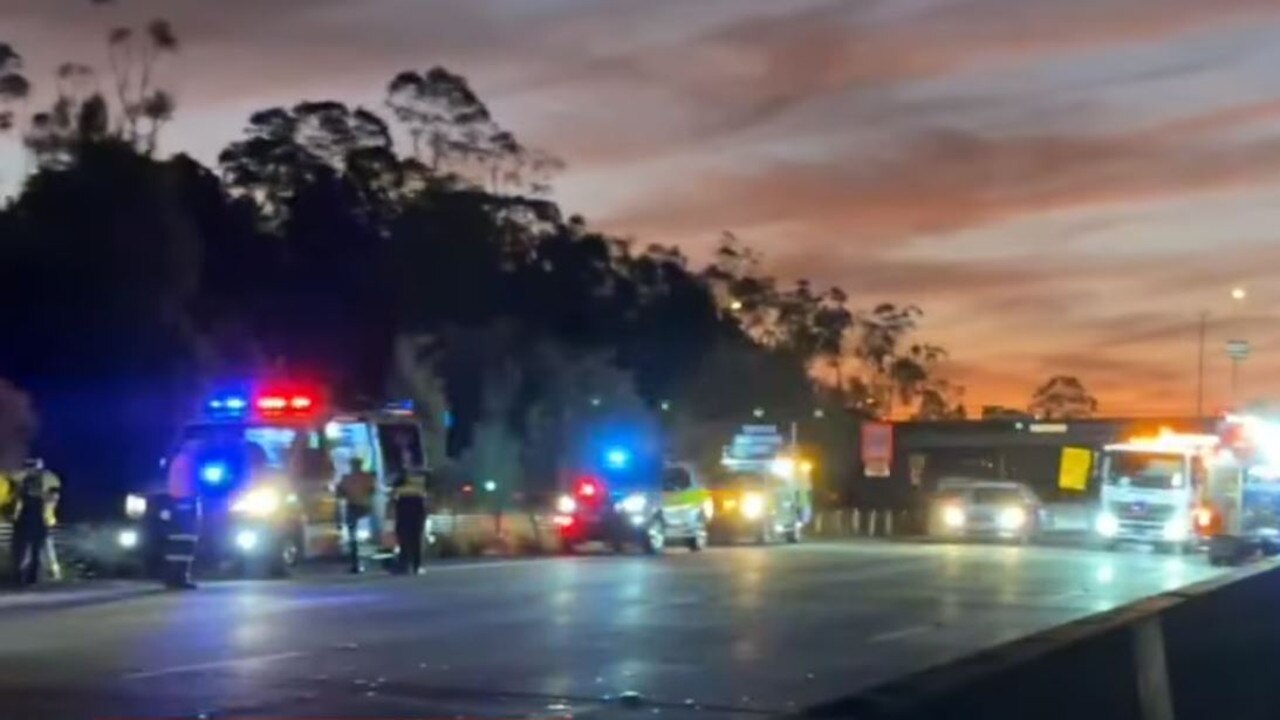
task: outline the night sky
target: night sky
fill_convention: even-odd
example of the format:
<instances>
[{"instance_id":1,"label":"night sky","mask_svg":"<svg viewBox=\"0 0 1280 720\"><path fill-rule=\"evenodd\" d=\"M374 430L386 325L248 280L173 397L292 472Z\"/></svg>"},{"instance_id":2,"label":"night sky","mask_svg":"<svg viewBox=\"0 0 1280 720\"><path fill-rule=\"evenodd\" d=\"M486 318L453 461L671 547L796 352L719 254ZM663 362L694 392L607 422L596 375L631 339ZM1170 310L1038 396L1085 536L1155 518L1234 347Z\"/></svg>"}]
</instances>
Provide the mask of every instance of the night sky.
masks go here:
<instances>
[{"instance_id":1,"label":"night sky","mask_svg":"<svg viewBox=\"0 0 1280 720\"><path fill-rule=\"evenodd\" d=\"M725 229L760 249L775 272L845 286L858 305L914 301L925 309L924 336L952 350L951 372L968 387L965 403L1024 405L1035 383L1052 373L1076 374L1099 396L1106 414L1190 413L1194 408L1198 315L1209 311L1208 392L1211 407L1227 402L1228 365L1222 347L1228 337L1248 338L1254 348L1240 375L1248 395L1280 395L1280 331L1275 320L1280 278L1280 0L141 0L98 7L85 0L0 0L0 37L25 54L32 80L48 89L53 66L66 59L105 65L104 29L161 15L170 19L185 47L161 74L178 95L178 115L163 144L210 161L255 108L329 97L379 108L385 82L398 70L443 64L467 76L504 125L569 162L555 194L567 209L643 242L678 243L700 258ZM10 187L23 162L12 137L0 139L0 184ZM1247 301L1231 301L1234 286L1248 288Z\"/></svg>"}]
</instances>

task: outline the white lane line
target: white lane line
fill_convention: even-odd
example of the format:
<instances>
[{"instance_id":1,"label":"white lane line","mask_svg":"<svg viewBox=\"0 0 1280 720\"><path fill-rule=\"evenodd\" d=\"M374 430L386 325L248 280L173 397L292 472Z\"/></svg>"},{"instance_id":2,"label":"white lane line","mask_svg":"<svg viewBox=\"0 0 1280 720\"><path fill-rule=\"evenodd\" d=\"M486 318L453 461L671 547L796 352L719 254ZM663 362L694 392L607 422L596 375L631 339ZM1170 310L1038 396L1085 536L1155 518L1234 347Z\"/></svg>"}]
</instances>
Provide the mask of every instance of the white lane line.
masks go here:
<instances>
[{"instance_id":1,"label":"white lane line","mask_svg":"<svg viewBox=\"0 0 1280 720\"><path fill-rule=\"evenodd\" d=\"M933 630L935 626L931 625L915 625L883 633L873 636L866 641L872 643L890 642L925 633Z\"/></svg>"},{"instance_id":2,"label":"white lane line","mask_svg":"<svg viewBox=\"0 0 1280 720\"><path fill-rule=\"evenodd\" d=\"M216 669L242 667L240 666L252 667L256 665L304 656L302 652L292 651L282 653L187 665L169 667L156 670L133 673L124 676L123 680L137 680Z\"/></svg>"}]
</instances>

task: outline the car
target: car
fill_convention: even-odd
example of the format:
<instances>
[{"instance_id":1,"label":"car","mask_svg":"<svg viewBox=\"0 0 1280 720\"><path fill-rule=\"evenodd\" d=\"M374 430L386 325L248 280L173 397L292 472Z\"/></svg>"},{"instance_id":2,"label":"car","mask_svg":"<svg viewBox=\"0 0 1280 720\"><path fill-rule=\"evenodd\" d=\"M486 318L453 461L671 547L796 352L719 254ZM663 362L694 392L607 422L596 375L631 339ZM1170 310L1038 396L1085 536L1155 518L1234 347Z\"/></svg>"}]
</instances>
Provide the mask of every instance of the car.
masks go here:
<instances>
[{"instance_id":1,"label":"car","mask_svg":"<svg viewBox=\"0 0 1280 720\"><path fill-rule=\"evenodd\" d=\"M667 546L682 545L696 553L706 547L711 506L710 493L690 465L673 463L661 468L656 477L647 472L584 475L575 482L571 492L558 497L554 520L559 528L562 551L573 554L588 543L600 542L618 552L635 543L647 554L661 554Z\"/></svg>"},{"instance_id":2,"label":"car","mask_svg":"<svg viewBox=\"0 0 1280 720\"><path fill-rule=\"evenodd\" d=\"M929 501L927 532L931 538L1010 540L1026 543L1032 540L1045 522L1046 514L1043 504L1036 494L1024 483L1014 481L962 480L941 483Z\"/></svg>"}]
</instances>

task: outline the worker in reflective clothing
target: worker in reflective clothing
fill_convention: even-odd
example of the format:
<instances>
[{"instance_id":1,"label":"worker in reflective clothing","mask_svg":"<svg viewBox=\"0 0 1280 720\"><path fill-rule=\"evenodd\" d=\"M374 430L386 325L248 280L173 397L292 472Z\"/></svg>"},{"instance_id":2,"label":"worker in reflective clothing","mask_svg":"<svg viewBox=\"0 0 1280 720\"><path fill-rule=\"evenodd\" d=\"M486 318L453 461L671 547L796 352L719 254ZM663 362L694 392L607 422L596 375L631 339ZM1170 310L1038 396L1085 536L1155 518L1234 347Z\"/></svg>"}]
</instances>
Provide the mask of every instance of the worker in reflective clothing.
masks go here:
<instances>
[{"instance_id":1,"label":"worker in reflective clothing","mask_svg":"<svg viewBox=\"0 0 1280 720\"><path fill-rule=\"evenodd\" d=\"M343 516L352 573L360 573L362 569L359 552L358 528L360 520L371 515L373 499L376 487L376 477L365 469L363 461L359 458L352 458L349 465L349 471L340 479L336 489L338 498L343 502Z\"/></svg>"},{"instance_id":2,"label":"worker in reflective clothing","mask_svg":"<svg viewBox=\"0 0 1280 720\"><path fill-rule=\"evenodd\" d=\"M42 554L42 562L49 579L57 581L62 579L62 571L56 550L53 534L53 529L57 523L57 507L62 494L60 480L56 475L49 473L53 480L57 485L57 491L51 494L45 504L45 518L47 530L46 537L41 550Z\"/></svg>"},{"instance_id":3,"label":"worker in reflective clothing","mask_svg":"<svg viewBox=\"0 0 1280 720\"><path fill-rule=\"evenodd\" d=\"M165 586L174 589L194 589L195 585L190 575L199 538L200 520L200 506L197 481L197 463L201 445L193 441L184 444L169 465L166 501L158 512L163 540L163 553L162 578Z\"/></svg>"},{"instance_id":4,"label":"worker in reflective clothing","mask_svg":"<svg viewBox=\"0 0 1280 720\"><path fill-rule=\"evenodd\" d=\"M393 483L392 489L395 517L395 529L399 551L399 571L415 575L420 572L422 563L422 550L426 516L426 474L405 469L399 473Z\"/></svg>"},{"instance_id":5,"label":"worker in reflective clothing","mask_svg":"<svg viewBox=\"0 0 1280 720\"><path fill-rule=\"evenodd\" d=\"M13 533L11 541L12 561L15 580L19 585L33 585L40 579L40 565L46 542L49 537L48 508L56 503L60 494L61 484L57 476L44 468L43 464L38 458L28 461L16 485L13 503Z\"/></svg>"}]
</instances>

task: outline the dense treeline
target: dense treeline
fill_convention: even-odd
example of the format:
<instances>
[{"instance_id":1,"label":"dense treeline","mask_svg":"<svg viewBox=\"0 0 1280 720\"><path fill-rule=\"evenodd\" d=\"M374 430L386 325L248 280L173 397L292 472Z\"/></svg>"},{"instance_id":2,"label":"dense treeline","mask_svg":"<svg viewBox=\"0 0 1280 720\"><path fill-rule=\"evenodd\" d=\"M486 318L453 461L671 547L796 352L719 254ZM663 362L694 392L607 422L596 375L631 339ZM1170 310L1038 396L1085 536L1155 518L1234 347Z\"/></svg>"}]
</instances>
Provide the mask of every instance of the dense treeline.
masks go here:
<instances>
[{"instance_id":1,"label":"dense treeline","mask_svg":"<svg viewBox=\"0 0 1280 720\"><path fill-rule=\"evenodd\" d=\"M806 436L831 448L830 473L848 471L851 418L911 408L931 418L955 413L955 390L937 375L942 349L911 341L921 311L887 304L856 312L843 291L780 281L763 273L757 256L728 234L710 265L697 269L675 248L611 236L564 212L546 196L561 162L501 127L464 78L440 67L398 74L387 85L383 111L317 100L257 111L210 168L184 155L156 157L158 135L175 110L172 98L154 82L156 68L179 44L168 24L158 20L145 28L112 30L107 40L113 61L105 74L70 63L56 70L53 107L29 114L19 103L32 90L16 50L0 43L0 128L25 147L33 169L0 214L0 373L31 396L40 419L42 451L70 477L113 489L145 480L203 389L221 379L271 371L300 374L328 384L345 403L406 394L425 408L435 436L435 457L448 456L466 477L499 477L507 490L554 477L593 431L622 426L664 426L679 454L718 452L728 428L763 414L768 422L803 421ZM30 422L6 422L25 433Z\"/></svg>"}]
</instances>

